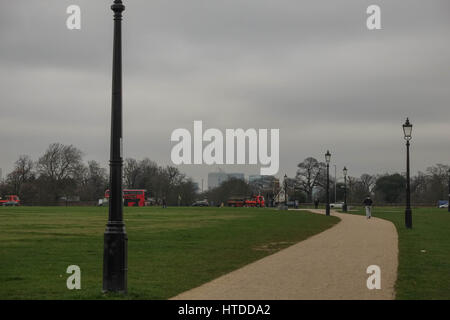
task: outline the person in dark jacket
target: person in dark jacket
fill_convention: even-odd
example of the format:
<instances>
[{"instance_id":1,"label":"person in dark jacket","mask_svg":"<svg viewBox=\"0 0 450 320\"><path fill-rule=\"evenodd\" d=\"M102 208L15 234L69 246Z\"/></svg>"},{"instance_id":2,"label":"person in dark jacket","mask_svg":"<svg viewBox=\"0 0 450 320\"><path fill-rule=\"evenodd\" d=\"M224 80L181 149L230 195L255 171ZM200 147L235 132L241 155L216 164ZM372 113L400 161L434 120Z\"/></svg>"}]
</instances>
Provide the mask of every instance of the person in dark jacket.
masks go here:
<instances>
[{"instance_id":1,"label":"person in dark jacket","mask_svg":"<svg viewBox=\"0 0 450 320\"><path fill-rule=\"evenodd\" d=\"M366 218L369 219L371 218L371 211L373 202L369 195L363 202L363 203L365 207L366 213Z\"/></svg>"}]
</instances>

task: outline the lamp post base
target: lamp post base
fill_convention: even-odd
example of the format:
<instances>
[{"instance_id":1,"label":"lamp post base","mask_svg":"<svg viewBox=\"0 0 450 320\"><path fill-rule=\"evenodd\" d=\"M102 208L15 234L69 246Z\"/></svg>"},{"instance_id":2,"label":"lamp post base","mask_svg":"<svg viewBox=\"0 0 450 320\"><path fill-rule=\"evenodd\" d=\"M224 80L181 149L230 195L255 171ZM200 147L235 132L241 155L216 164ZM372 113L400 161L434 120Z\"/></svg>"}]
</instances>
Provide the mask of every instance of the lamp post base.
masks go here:
<instances>
[{"instance_id":1,"label":"lamp post base","mask_svg":"<svg viewBox=\"0 0 450 320\"><path fill-rule=\"evenodd\" d=\"M326 206L326 216L330 216L330 206L328 203Z\"/></svg>"},{"instance_id":2,"label":"lamp post base","mask_svg":"<svg viewBox=\"0 0 450 320\"><path fill-rule=\"evenodd\" d=\"M405 224L406 228L411 229L412 227L412 210L409 208L408 207L405 211Z\"/></svg>"},{"instance_id":3,"label":"lamp post base","mask_svg":"<svg viewBox=\"0 0 450 320\"><path fill-rule=\"evenodd\" d=\"M342 211L346 213L347 211L347 204L344 204L342 208Z\"/></svg>"},{"instance_id":4,"label":"lamp post base","mask_svg":"<svg viewBox=\"0 0 450 320\"><path fill-rule=\"evenodd\" d=\"M118 222L112 221L107 224L105 233L104 234L104 247L103 270L103 292L110 292L127 293L127 273L128 269L127 260L127 243L128 239L123 222Z\"/></svg>"}]
</instances>

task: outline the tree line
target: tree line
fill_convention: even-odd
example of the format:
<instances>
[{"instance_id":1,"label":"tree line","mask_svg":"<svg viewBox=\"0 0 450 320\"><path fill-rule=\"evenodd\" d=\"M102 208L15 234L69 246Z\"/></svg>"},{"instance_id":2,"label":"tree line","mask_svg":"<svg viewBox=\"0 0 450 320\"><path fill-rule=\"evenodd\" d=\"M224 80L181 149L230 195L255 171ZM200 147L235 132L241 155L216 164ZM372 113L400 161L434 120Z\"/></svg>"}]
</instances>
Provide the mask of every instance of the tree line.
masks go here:
<instances>
[{"instance_id":1,"label":"tree line","mask_svg":"<svg viewBox=\"0 0 450 320\"><path fill-rule=\"evenodd\" d=\"M405 173L397 173L371 174L365 173L357 177L351 175L347 176L347 202L357 204L361 203L366 196L371 196L377 203L394 204L405 202L406 177ZM422 204L436 204L438 200L448 199L448 171L450 167L447 165L437 164L426 169L425 172L419 171L417 175L412 176L410 181L411 187L411 196L413 203ZM304 201L311 202L318 198L321 202L326 202L326 164L312 157L308 157L303 161L298 164L297 169L296 178L288 180L291 188L291 193L297 190L303 193ZM342 201L344 197L344 182L342 178L335 182L334 177L330 176L330 199L334 200L334 194L336 193L337 201Z\"/></svg>"},{"instance_id":2,"label":"tree line","mask_svg":"<svg viewBox=\"0 0 450 320\"><path fill-rule=\"evenodd\" d=\"M405 201L406 178L404 173L397 173L371 174L365 173L357 177L349 175L346 183L347 203L361 204L366 196L371 196L377 204L399 204ZM297 200L301 203L311 203L317 200L322 203L326 203L326 164L312 157L308 157L297 165L297 171L295 177L288 177L286 182L289 200ZM413 203L420 204L435 205L438 200L444 200L448 198L448 165L438 164L428 168L424 172L420 171L417 175L411 177L411 195ZM235 179L230 179L219 186L205 192L202 196L215 204L225 203L228 199L238 196L248 196L258 194L265 196L268 203L280 191L284 183L283 179L277 183L273 181L253 181L249 183L243 180ZM334 202L335 193L337 202L342 202L344 198L345 186L343 177L335 182L335 178L330 174L330 201Z\"/></svg>"},{"instance_id":3,"label":"tree line","mask_svg":"<svg viewBox=\"0 0 450 320\"><path fill-rule=\"evenodd\" d=\"M109 187L108 171L96 161L92 160L85 162L81 150L72 145L65 145L58 143L53 143L47 149L42 156L35 160L27 155L22 155L15 163L13 169L0 184L0 195L14 194L19 196L23 203L47 203L60 201L64 199L76 199L82 201L94 201L104 197L106 191ZM184 205L191 204L195 199L197 188L193 181L174 167L168 166L162 167L147 158L140 161L130 158L124 160L123 180L124 188L137 189L146 189L150 198L159 203L164 199L169 206L177 204Z\"/></svg>"},{"instance_id":4,"label":"tree line","mask_svg":"<svg viewBox=\"0 0 450 320\"><path fill-rule=\"evenodd\" d=\"M85 162L81 151L72 145L52 143L37 161L24 154L14 163L14 168L0 184L0 195L14 194L19 196L24 203L49 203L74 198L83 201L94 201L103 198L108 187L108 171L97 162L93 160ZM251 183L237 179L228 180L218 187L199 195L197 185L177 168L170 166L160 166L155 162L147 158L140 160L129 158L124 160L123 175L123 187L131 189L146 189L148 196L158 204L165 200L168 205L189 205L198 199L207 199L215 204L226 203L230 198L262 194L268 202L282 187L283 181L277 184L275 177L269 176ZM365 173L358 177L347 176L347 199L349 203L360 204L368 194L378 203L394 204L403 202L405 197L406 178L404 173L379 174L375 175ZM287 178L288 194L290 199L312 203L316 198L321 202L326 202L326 164L312 157L308 157L297 165L296 177ZM411 194L413 203L435 204L440 200L448 199L448 165L437 164L411 177ZM335 193L338 202L344 199L344 183L342 178L335 182L334 177L330 175L330 198L333 202Z\"/></svg>"}]
</instances>

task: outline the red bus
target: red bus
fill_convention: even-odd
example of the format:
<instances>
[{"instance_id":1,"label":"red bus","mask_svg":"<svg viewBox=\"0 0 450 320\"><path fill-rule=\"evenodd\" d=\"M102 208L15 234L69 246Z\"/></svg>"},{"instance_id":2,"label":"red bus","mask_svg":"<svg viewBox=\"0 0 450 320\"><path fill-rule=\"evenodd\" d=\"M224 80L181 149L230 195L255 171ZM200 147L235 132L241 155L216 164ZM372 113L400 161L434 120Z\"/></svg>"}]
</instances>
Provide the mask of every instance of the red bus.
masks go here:
<instances>
[{"instance_id":1,"label":"red bus","mask_svg":"<svg viewBox=\"0 0 450 320\"><path fill-rule=\"evenodd\" d=\"M7 195L5 200L0 197L0 206L19 206L20 204L20 200L18 196L16 195Z\"/></svg>"},{"instance_id":2,"label":"red bus","mask_svg":"<svg viewBox=\"0 0 450 320\"><path fill-rule=\"evenodd\" d=\"M146 202L145 198L146 190L144 189L124 189L123 192L124 206L129 206L127 207L136 206L142 207L145 206L145 202ZM105 193L105 198L109 199L110 193L109 188Z\"/></svg>"}]
</instances>

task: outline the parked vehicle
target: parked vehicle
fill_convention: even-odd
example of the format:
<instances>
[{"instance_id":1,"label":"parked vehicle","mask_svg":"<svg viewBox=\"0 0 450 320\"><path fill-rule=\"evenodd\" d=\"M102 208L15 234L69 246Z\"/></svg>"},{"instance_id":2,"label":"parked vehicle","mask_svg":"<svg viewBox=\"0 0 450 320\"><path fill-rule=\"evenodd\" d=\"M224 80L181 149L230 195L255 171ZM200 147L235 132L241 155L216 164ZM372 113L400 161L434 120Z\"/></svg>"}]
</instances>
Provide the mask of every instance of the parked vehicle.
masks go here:
<instances>
[{"instance_id":1,"label":"parked vehicle","mask_svg":"<svg viewBox=\"0 0 450 320\"><path fill-rule=\"evenodd\" d=\"M0 205L3 206L19 206L20 204L20 200L18 196L16 195L7 195L5 198L5 199L0 198Z\"/></svg>"},{"instance_id":2,"label":"parked vehicle","mask_svg":"<svg viewBox=\"0 0 450 320\"><path fill-rule=\"evenodd\" d=\"M448 208L448 201L446 200L439 200L438 203L438 208Z\"/></svg>"},{"instance_id":3,"label":"parked vehicle","mask_svg":"<svg viewBox=\"0 0 450 320\"><path fill-rule=\"evenodd\" d=\"M243 198L238 198L230 199L227 203L229 207L265 207L265 201L263 196L259 195L257 195L249 199Z\"/></svg>"},{"instance_id":4,"label":"parked vehicle","mask_svg":"<svg viewBox=\"0 0 450 320\"><path fill-rule=\"evenodd\" d=\"M340 203L332 203L330 204L330 208L334 208L341 209L343 208L343 204L345 203L342 202L338 202Z\"/></svg>"},{"instance_id":5,"label":"parked vehicle","mask_svg":"<svg viewBox=\"0 0 450 320\"><path fill-rule=\"evenodd\" d=\"M209 206L209 204L207 200L198 200L200 201L195 201L192 205L192 206L205 207Z\"/></svg>"}]
</instances>

